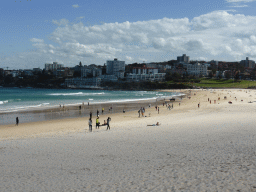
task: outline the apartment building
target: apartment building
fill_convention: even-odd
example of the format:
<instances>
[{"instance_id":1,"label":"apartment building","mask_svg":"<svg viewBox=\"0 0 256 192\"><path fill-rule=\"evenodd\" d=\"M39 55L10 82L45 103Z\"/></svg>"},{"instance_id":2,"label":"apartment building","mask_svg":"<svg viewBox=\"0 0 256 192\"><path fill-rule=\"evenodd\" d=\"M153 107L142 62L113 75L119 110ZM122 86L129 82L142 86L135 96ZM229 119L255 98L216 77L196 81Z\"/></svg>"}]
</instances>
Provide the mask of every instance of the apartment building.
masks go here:
<instances>
[{"instance_id":1,"label":"apartment building","mask_svg":"<svg viewBox=\"0 0 256 192\"><path fill-rule=\"evenodd\" d=\"M178 56L177 59L178 64L180 62L189 63L190 61L190 60L189 56L186 56L186 54L181 55L183 56Z\"/></svg>"},{"instance_id":2,"label":"apartment building","mask_svg":"<svg viewBox=\"0 0 256 192\"><path fill-rule=\"evenodd\" d=\"M207 69L207 65L199 63L199 62L194 63L196 64L188 64L187 67L187 72L189 75L193 75L200 76L198 75L208 76Z\"/></svg>"},{"instance_id":3,"label":"apartment building","mask_svg":"<svg viewBox=\"0 0 256 192\"><path fill-rule=\"evenodd\" d=\"M251 60L250 61L248 57L246 57L246 60L242 60L241 59L240 64L244 66L244 67L253 68L255 67L255 61Z\"/></svg>"},{"instance_id":4,"label":"apartment building","mask_svg":"<svg viewBox=\"0 0 256 192\"><path fill-rule=\"evenodd\" d=\"M102 69L94 64L90 64L92 65L86 66L86 65L82 67L81 68L81 77L86 77L90 76L94 77L101 76L102 74Z\"/></svg>"},{"instance_id":5,"label":"apartment building","mask_svg":"<svg viewBox=\"0 0 256 192\"><path fill-rule=\"evenodd\" d=\"M128 73L126 76L126 80L129 81L163 81L165 78L166 73L158 73L158 68L155 68L145 67L145 65L142 67L133 67L133 73Z\"/></svg>"},{"instance_id":6,"label":"apartment building","mask_svg":"<svg viewBox=\"0 0 256 192\"><path fill-rule=\"evenodd\" d=\"M63 68L65 66L62 64L58 64L57 62L53 62L53 64L47 63L45 65L45 70L48 71L50 70L53 71Z\"/></svg>"},{"instance_id":7,"label":"apartment building","mask_svg":"<svg viewBox=\"0 0 256 192\"><path fill-rule=\"evenodd\" d=\"M106 73L109 75L114 75L121 79L125 78L124 77L125 67L125 61L120 61L116 58L113 60L109 60L106 62L107 66L106 69Z\"/></svg>"},{"instance_id":8,"label":"apartment building","mask_svg":"<svg viewBox=\"0 0 256 192\"><path fill-rule=\"evenodd\" d=\"M70 88L97 88L99 87L101 82L101 78L95 77L91 78L74 78L66 79L65 81L65 85Z\"/></svg>"}]
</instances>

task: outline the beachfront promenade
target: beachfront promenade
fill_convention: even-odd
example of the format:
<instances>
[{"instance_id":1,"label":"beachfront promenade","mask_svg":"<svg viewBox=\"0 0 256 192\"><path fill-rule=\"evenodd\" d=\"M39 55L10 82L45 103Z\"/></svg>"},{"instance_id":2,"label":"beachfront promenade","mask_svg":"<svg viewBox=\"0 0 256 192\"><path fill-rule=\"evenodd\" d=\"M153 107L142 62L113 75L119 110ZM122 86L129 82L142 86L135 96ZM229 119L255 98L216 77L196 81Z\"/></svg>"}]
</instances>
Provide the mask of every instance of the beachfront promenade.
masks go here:
<instances>
[{"instance_id":1,"label":"beachfront promenade","mask_svg":"<svg viewBox=\"0 0 256 192\"><path fill-rule=\"evenodd\" d=\"M192 90L190 99L186 97L173 103L173 109L169 110L164 106L159 104L159 115L153 103L150 108L146 108L145 117L138 117L139 104L137 110L124 113L111 114L111 130L106 132L106 127L95 130L95 114L93 118L93 130L89 133L88 118L79 118L20 124L19 126L9 125L0 126L0 164L1 175L0 180L0 191L146 191L256 191L256 163L255 116L256 90L225 90ZM109 116L106 109L106 114L100 116L100 123ZM146 126L160 121L161 126ZM189 90L184 90L184 93L189 94ZM227 103L232 100L232 104Z\"/></svg>"}]
</instances>

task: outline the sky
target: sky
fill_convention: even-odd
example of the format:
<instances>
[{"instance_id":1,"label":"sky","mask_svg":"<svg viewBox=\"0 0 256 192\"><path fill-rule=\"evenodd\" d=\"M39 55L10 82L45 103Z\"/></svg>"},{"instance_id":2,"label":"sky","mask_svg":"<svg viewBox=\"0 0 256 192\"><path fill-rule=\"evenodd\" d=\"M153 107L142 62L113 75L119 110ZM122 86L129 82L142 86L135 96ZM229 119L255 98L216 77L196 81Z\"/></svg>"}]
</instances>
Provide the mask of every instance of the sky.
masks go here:
<instances>
[{"instance_id":1,"label":"sky","mask_svg":"<svg viewBox=\"0 0 256 192\"><path fill-rule=\"evenodd\" d=\"M247 57L252 60L256 60L256 0L131 0L127 1L121 0L26 0L2 0L0 7L0 68L8 69L30 69L39 67L43 69L45 63L57 62L67 67L73 67L81 61L83 65L95 64L102 65L108 60L116 58L123 61L127 64L136 63L160 62L175 59L183 54L189 55L191 60L199 60L238 61L243 60Z\"/></svg>"}]
</instances>

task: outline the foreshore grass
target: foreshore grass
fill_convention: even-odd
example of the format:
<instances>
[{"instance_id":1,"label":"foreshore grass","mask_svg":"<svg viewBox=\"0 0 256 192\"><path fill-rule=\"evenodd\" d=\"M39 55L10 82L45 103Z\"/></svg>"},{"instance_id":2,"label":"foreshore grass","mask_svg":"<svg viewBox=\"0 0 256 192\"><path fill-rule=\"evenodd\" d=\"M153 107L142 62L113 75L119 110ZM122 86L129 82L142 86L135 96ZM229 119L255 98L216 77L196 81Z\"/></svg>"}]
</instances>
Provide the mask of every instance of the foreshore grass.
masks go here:
<instances>
[{"instance_id":1,"label":"foreshore grass","mask_svg":"<svg viewBox=\"0 0 256 192\"><path fill-rule=\"evenodd\" d=\"M200 83L190 83L191 85L199 87L212 88L249 88L256 87L256 81L246 80L238 80L238 81L230 79L201 79Z\"/></svg>"}]
</instances>

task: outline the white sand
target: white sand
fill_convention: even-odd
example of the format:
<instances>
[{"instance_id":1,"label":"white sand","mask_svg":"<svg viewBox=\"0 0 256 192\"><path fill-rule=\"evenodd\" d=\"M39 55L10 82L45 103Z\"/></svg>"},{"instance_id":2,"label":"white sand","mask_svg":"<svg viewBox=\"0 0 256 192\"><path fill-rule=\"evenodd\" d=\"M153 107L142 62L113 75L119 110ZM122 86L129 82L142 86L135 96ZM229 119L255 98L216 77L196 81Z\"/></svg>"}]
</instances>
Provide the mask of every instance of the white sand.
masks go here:
<instances>
[{"instance_id":1,"label":"white sand","mask_svg":"<svg viewBox=\"0 0 256 192\"><path fill-rule=\"evenodd\" d=\"M146 116L150 111L151 117L138 118L136 113L119 114L112 117L111 130L106 132L105 127L98 130L93 129L92 133L88 132L87 120L67 120L63 122L58 121L39 125L33 124L26 124L28 130L40 128L47 131L40 134L35 132L29 136L24 127L20 126L14 130L20 134L19 139L10 139L13 133L12 131L7 132L7 127L1 127L0 135L5 135L0 142L0 169L1 173L0 182L0 191L256 191L256 143L255 118L256 102L248 103L255 100L255 91L247 92L236 90L218 91L214 93L199 90L192 92L192 99L182 99L180 108L176 102L171 112L161 105L159 116L154 109L146 110ZM210 104L206 101L208 97L216 99L219 104ZM57 126L64 125L73 127L68 131L63 131ZM154 126L150 127L145 125L158 122L162 123L160 127ZM228 100L223 100L224 95L228 96ZM199 100L201 105L198 110L197 105ZM230 99L234 104L227 104ZM217 100L219 93L221 100ZM53 127L57 127L55 133ZM49 132L53 134L47 136ZM238 98L236 102L234 97Z\"/></svg>"}]
</instances>

